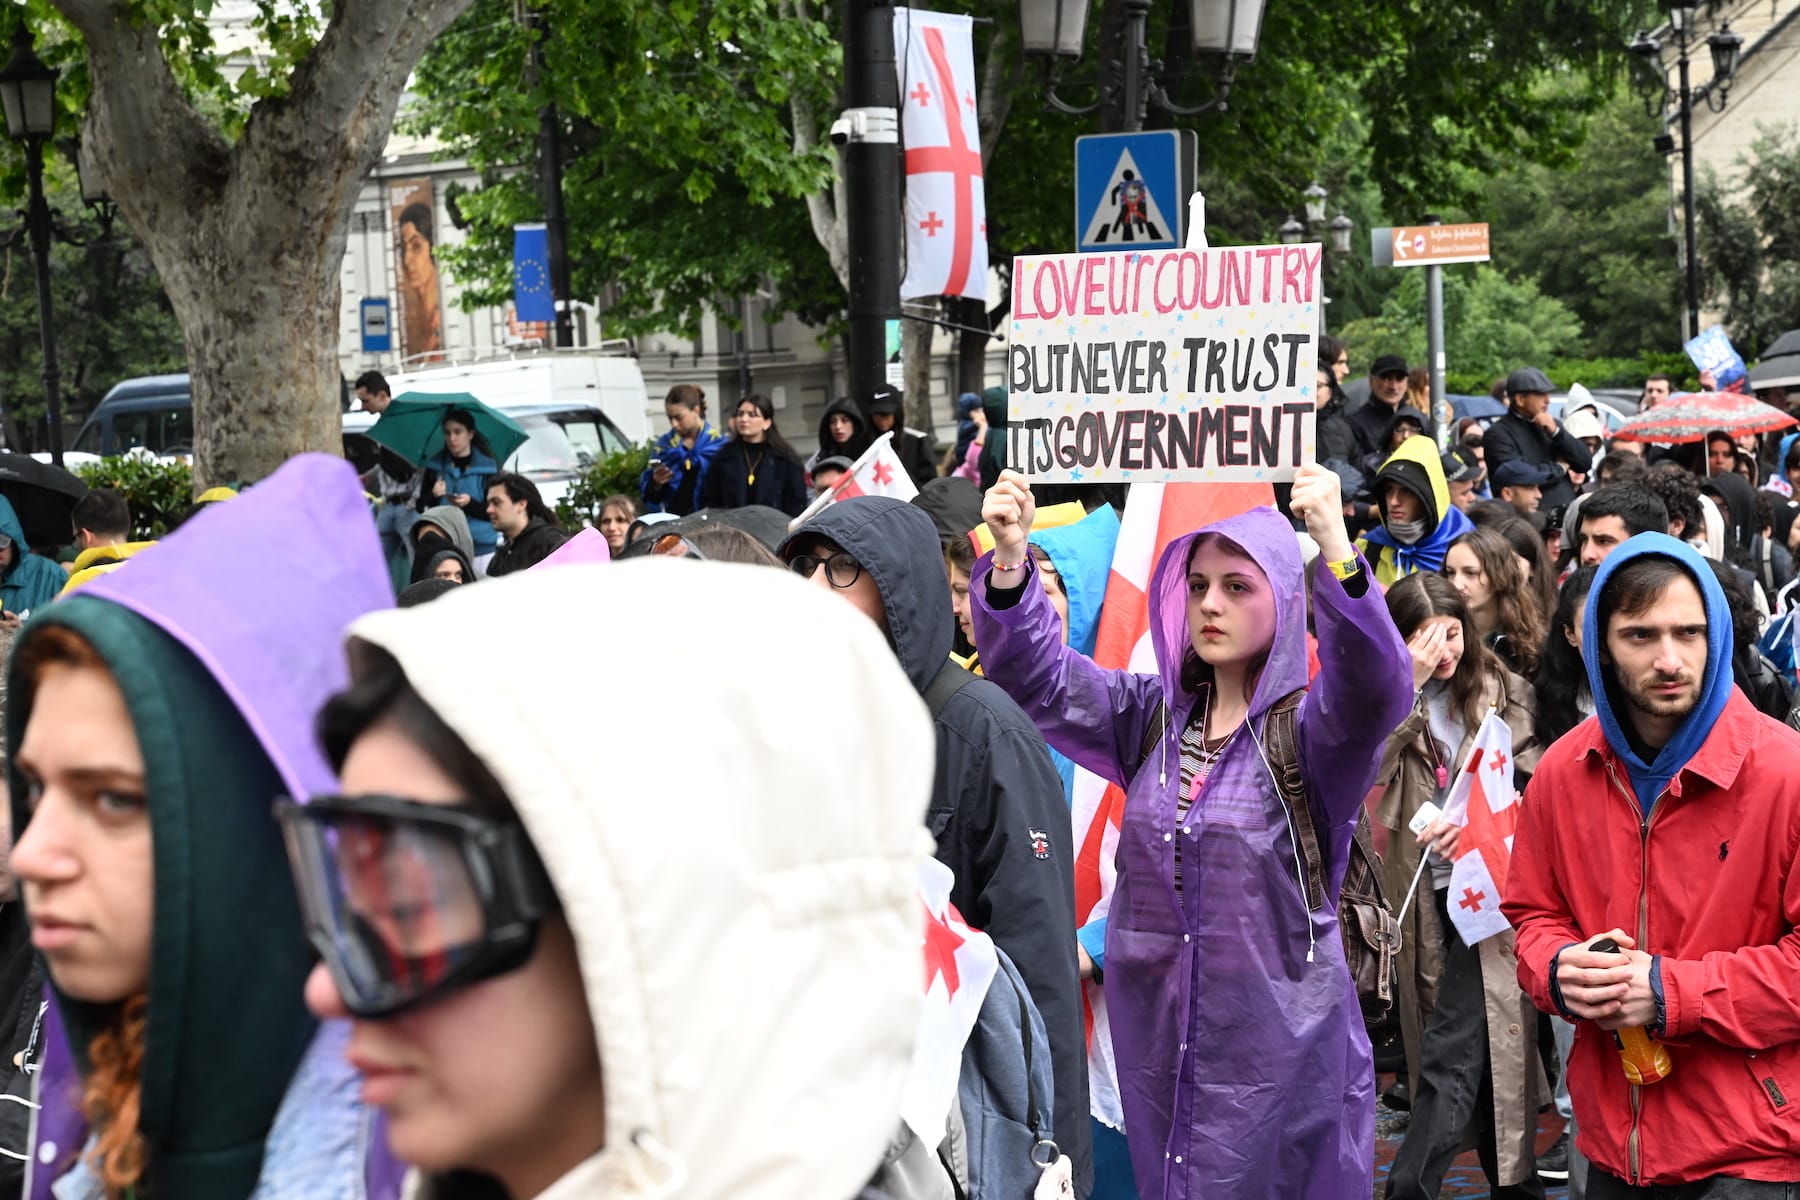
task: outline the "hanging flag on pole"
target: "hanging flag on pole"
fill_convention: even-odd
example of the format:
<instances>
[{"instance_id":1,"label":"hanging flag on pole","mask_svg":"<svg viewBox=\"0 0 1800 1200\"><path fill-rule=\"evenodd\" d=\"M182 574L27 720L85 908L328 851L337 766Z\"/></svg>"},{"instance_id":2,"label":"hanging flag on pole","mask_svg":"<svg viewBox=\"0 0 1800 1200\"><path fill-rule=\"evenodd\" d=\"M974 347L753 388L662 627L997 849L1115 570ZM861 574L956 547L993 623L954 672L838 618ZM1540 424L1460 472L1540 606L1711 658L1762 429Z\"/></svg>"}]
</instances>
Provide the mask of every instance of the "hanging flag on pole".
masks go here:
<instances>
[{"instance_id":1,"label":"hanging flag on pole","mask_svg":"<svg viewBox=\"0 0 1800 1200\"><path fill-rule=\"evenodd\" d=\"M515 225L514 274L515 293L514 298L517 320L525 322L555 322L555 299L550 282L547 228L543 223Z\"/></svg>"},{"instance_id":2,"label":"hanging flag on pole","mask_svg":"<svg viewBox=\"0 0 1800 1200\"><path fill-rule=\"evenodd\" d=\"M867 495L887 496L909 502L920 493L891 446L892 431L881 434L831 490L819 496L798 516L789 522L790 531L797 528L819 512L841 500Z\"/></svg>"},{"instance_id":3,"label":"hanging flag on pole","mask_svg":"<svg viewBox=\"0 0 1800 1200\"><path fill-rule=\"evenodd\" d=\"M986 299L988 258L985 198L970 17L901 7L894 10L896 59L900 74L902 139L906 148L905 234L907 270L900 294L902 299L946 295Z\"/></svg>"},{"instance_id":4,"label":"hanging flag on pole","mask_svg":"<svg viewBox=\"0 0 1800 1200\"><path fill-rule=\"evenodd\" d=\"M1472 945L1512 928L1500 911L1518 819L1512 759L1512 732L1496 712L1491 710L1478 732L1470 752L1444 806L1443 819L1464 827L1453 861L1447 903L1450 916L1465 944Z\"/></svg>"}]
</instances>

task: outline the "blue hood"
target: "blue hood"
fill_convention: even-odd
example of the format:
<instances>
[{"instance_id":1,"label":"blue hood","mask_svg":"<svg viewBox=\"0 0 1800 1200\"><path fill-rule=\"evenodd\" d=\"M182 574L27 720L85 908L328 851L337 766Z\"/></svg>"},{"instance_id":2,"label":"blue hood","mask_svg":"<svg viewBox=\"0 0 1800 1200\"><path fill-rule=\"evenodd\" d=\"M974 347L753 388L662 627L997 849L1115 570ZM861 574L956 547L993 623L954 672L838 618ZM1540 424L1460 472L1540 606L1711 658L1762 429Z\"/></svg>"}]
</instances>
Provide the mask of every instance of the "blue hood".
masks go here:
<instances>
[{"instance_id":1,"label":"blue hood","mask_svg":"<svg viewBox=\"0 0 1800 1200\"><path fill-rule=\"evenodd\" d=\"M22 526L10 501L5 496L0 496L0 534L4 534L12 540L20 558L32 549L26 542Z\"/></svg>"},{"instance_id":2,"label":"blue hood","mask_svg":"<svg viewBox=\"0 0 1800 1200\"><path fill-rule=\"evenodd\" d=\"M1030 543L1045 551L1058 572L1068 599L1070 647L1090 659L1094 653L1104 600L1120 528L1119 518L1111 505L1103 505L1078 522L1033 534Z\"/></svg>"},{"instance_id":3,"label":"blue hood","mask_svg":"<svg viewBox=\"0 0 1800 1200\"><path fill-rule=\"evenodd\" d=\"M1605 559L1595 577L1584 617L1583 660L1605 738L1628 770L1640 807L1646 815L1667 783L1684 767L1704 742L1730 698L1733 688L1733 627L1727 600L1713 572L1697 551L1684 542L1662 533L1636 534ZM1616 693L1607 686L1599 656L1602 639L1598 621L1598 600L1613 574L1631 560L1648 555L1670 558L1680 564L1699 587L1706 610L1708 630L1708 656L1698 705L1651 763L1645 764L1632 748L1615 710Z\"/></svg>"}]
</instances>

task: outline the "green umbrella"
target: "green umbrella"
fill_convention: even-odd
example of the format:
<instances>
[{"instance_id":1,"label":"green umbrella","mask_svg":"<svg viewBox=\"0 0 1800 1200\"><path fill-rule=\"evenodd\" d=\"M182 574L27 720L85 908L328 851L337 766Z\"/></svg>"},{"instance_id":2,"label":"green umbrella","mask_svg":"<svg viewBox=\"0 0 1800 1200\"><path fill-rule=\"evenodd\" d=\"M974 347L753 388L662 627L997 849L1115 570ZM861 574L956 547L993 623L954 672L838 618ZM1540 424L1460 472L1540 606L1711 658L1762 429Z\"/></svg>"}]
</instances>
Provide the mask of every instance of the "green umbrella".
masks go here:
<instances>
[{"instance_id":1,"label":"green umbrella","mask_svg":"<svg viewBox=\"0 0 1800 1200\"><path fill-rule=\"evenodd\" d=\"M484 440L497 463L504 463L529 437L528 432L515 421L466 393L407 393L395 397L366 435L372 440L402 455L412 462L421 464L444 449L443 420L452 411L466 412L472 417L477 435Z\"/></svg>"}]
</instances>

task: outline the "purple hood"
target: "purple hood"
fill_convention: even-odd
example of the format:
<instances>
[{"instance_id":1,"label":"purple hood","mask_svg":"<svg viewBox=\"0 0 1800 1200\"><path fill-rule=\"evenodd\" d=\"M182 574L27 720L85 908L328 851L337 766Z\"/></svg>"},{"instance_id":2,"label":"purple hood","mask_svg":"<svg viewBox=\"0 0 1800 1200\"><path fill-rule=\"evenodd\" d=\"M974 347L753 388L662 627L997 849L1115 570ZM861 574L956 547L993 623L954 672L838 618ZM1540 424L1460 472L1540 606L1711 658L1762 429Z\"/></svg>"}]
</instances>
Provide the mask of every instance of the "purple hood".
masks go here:
<instances>
[{"instance_id":1,"label":"purple hood","mask_svg":"<svg viewBox=\"0 0 1800 1200\"><path fill-rule=\"evenodd\" d=\"M85 588L83 594L112 601L163 628L189 650L220 683L273 761L291 795L302 799L335 788L335 776L315 741L314 720L323 702L349 682L341 647L341 632L360 615L392 606L393 594L375 526L354 469L342 460L311 453L290 460L266 480L233 500L208 506L175 533Z\"/></svg>"}]
</instances>

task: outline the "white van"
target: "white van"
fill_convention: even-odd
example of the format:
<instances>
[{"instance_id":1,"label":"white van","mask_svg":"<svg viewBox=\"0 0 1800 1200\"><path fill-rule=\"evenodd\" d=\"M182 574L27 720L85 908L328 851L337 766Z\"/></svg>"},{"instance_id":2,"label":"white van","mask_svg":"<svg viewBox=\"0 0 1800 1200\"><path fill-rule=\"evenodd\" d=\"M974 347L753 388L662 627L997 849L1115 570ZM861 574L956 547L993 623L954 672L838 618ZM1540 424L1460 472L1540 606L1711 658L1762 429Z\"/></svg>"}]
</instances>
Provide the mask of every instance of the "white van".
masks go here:
<instances>
[{"instance_id":1,"label":"white van","mask_svg":"<svg viewBox=\"0 0 1800 1200\"><path fill-rule=\"evenodd\" d=\"M436 365L387 376L391 394L396 397L409 392L440 393L469 393L496 410L598 408L633 446L653 437L646 384L635 358L625 351L625 342L611 342L594 349L520 351L515 355L460 364Z\"/></svg>"}]
</instances>

